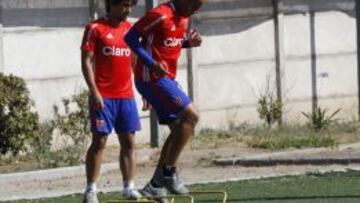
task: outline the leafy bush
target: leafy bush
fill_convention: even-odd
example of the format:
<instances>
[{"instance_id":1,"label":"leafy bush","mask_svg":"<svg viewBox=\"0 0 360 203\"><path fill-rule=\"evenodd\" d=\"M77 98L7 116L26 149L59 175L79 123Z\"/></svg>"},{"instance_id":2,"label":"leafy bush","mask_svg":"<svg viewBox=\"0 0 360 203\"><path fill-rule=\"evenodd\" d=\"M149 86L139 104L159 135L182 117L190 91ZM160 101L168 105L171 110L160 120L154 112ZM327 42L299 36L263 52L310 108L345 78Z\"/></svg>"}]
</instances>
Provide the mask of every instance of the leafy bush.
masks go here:
<instances>
[{"instance_id":1,"label":"leafy bush","mask_svg":"<svg viewBox=\"0 0 360 203\"><path fill-rule=\"evenodd\" d=\"M79 94L74 95L67 99L63 99L62 106L54 106L54 113L55 115L53 120L49 120L43 123L39 124L37 114L33 113L35 115L34 120L25 120L25 116L21 117L13 121L19 124L5 127L15 126L18 131L23 133L21 135L27 138L23 145L22 151L30 152L18 157L13 148L9 149L13 156L3 157L2 161L10 164L19 160L22 162L30 161L36 163L33 167L40 168L46 168L63 167L77 165L83 162L83 158L89 141L90 130L88 126L88 104L87 99L88 95L88 91L84 91ZM51 149L54 132L65 143L59 143L61 148L55 151ZM12 98L12 95L4 94L0 98L1 103L0 108L2 108L5 100L4 96ZM3 138L3 130L0 131L1 137L0 143L2 144L7 140ZM8 137L13 138L15 137L12 131L7 130L6 132L10 132ZM0 115L0 127L5 122ZM24 128L17 127L27 126L30 130L25 131ZM23 124L18 122L26 122ZM28 126L36 126L32 128ZM17 93L18 97L21 94ZM19 83L18 81L13 83ZM3 151L3 145L1 149ZM2 88L5 86L0 86Z\"/></svg>"},{"instance_id":2,"label":"leafy bush","mask_svg":"<svg viewBox=\"0 0 360 203\"><path fill-rule=\"evenodd\" d=\"M328 113L328 110L324 108L324 109L320 107L317 107L314 112L310 113L308 113L302 112L303 115L308 119L310 124L316 132L327 128L333 123L337 120L333 119L335 115L339 113L341 109L338 109L328 116L327 111Z\"/></svg>"},{"instance_id":3,"label":"leafy bush","mask_svg":"<svg viewBox=\"0 0 360 203\"><path fill-rule=\"evenodd\" d=\"M73 165L78 164L83 162L84 153L86 151L90 136L90 131L88 119L88 91L83 91L79 94L74 95L69 99L63 99L64 112L60 114L59 107L55 105L54 108L55 117L54 122L54 128L57 129L62 137L66 138L66 146L60 150L54 158L56 163L60 166Z\"/></svg>"},{"instance_id":4,"label":"leafy bush","mask_svg":"<svg viewBox=\"0 0 360 203\"><path fill-rule=\"evenodd\" d=\"M51 143L53 139L54 125L54 121L51 120L40 124L39 131L39 136L35 138L31 144L32 154L32 155L36 160L38 168L45 168L49 166L49 161L52 157L51 152Z\"/></svg>"},{"instance_id":5,"label":"leafy bush","mask_svg":"<svg viewBox=\"0 0 360 203\"><path fill-rule=\"evenodd\" d=\"M0 72L0 135L0 153L3 155L10 153L16 155L22 152L27 152L30 148L30 143L39 137L38 131L39 131L38 114L31 111L33 104L29 97L29 92L23 79L12 75L6 76Z\"/></svg>"},{"instance_id":6,"label":"leafy bush","mask_svg":"<svg viewBox=\"0 0 360 203\"><path fill-rule=\"evenodd\" d=\"M281 101L277 99L275 99L273 95L268 93L263 95L259 97L258 103L257 110L259 114L259 119L264 120L268 127L272 127L274 123L281 121L282 113L282 108L283 106Z\"/></svg>"}]
</instances>

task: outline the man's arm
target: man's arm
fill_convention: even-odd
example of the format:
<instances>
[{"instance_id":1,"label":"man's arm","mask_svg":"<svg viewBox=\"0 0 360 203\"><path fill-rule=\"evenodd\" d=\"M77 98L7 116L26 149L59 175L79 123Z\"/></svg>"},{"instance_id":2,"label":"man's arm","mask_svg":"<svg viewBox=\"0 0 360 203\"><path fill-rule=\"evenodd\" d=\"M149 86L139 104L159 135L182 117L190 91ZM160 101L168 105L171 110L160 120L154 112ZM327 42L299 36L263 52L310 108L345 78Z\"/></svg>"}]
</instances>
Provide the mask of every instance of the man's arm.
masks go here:
<instances>
[{"instance_id":1,"label":"man's arm","mask_svg":"<svg viewBox=\"0 0 360 203\"><path fill-rule=\"evenodd\" d=\"M151 71L153 71L161 76L165 75L167 73L166 71L167 69L165 65L160 62L155 61L152 56L148 53L142 45L141 46L140 40L142 37L141 33L135 28L137 27L132 27L126 35L125 40L128 45L133 51L145 64Z\"/></svg>"},{"instance_id":2,"label":"man's arm","mask_svg":"<svg viewBox=\"0 0 360 203\"><path fill-rule=\"evenodd\" d=\"M136 54L132 52L130 58L131 56L131 65L133 73L135 73L135 71L137 63L137 58Z\"/></svg>"},{"instance_id":3,"label":"man's arm","mask_svg":"<svg viewBox=\"0 0 360 203\"><path fill-rule=\"evenodd\" d=\"M89 89L91 97L93 103L92 103L97 110L101 110L104 106L103 99L95 83L95 78L94 74L93 65L94 52L91 52L83 50L82 49L81 56L82 72L85 80Z\"/></svg>"},{"instance_id":4,"label":"man's arm","mask_svg":"<svg viewBox=\"0 0 360 203\"><path fill-rule=\"evenodd\" d=\"M128 45L133 51L148 67L152 67L156 62L144 48L141 44L140 41L141 37L142 37L140 32L134 27L132 27L128 32L125 37L125 40Z\"/></svg>"}]
</instances>

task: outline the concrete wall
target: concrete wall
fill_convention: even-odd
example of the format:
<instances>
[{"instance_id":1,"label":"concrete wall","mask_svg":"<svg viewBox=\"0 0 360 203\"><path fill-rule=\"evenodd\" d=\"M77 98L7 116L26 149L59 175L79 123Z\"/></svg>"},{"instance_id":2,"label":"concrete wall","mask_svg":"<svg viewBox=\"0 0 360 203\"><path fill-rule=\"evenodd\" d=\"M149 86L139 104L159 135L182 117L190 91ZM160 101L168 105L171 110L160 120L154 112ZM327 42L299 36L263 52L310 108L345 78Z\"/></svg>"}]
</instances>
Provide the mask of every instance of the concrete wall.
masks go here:
<instances>
[{"instance_id":1,"label":"concrete wall","mask_svg":"<svg viewBox=\"0 0 360 203\"><path fill-rule=\"evenodd\" d=\"M1 2L3 10L4 26L7 27L33 26L40 27L82 27L89 19L90 14L89 7L89 0L6 0ZM135 7L132 16L140 17L144 11L144 1L140 0L137 7ZM100 14L104 14L103 6L103 0L98 0L98 9L96 9Z\"/></svg>"},{"instance_id":2,"label":"concrete wall","mask_svg":"<svg viewBox=\"0 0 360 203\"><path fill-rule=\"evenodd\" d=\"M309 14L302 14L290 15L285 18L286 60L286 67L284 71L285 85L287 89L287 97L290 103L287 107L289 112L288 117L298 118L299 114L295 115L297 111L301 109L311 111L311 104L304 105L304 101L311 99L311 66L317 67L317 80L318 86L317 90L319 98L319 105L334 109L338 108L342 108L341 117L349 119L357 117L357 84L356 33L356 22L354 18L346 13L335 11L324 12L316 13L314 23L315 23L314 38L311 40L310 18ZM311 52L311 41L316 44ZM312 51L316 54L316 58L311 58ZM290 26L295 24L299 26Z\"/></svg>"},{"instance_id":3,"label":"concrete wall","mask_svg":"<svg viewBox=\"0 0 360 203\"><path fill-rule=\"evenodd\" d=\"M259 122L256 107L258 97L275 77L275 61L274 30L272 0L209 0L207 4L194 20L195 25L204 35L204 46L195 50L195 55L198 62L199 84L198 88L199 98L197 105L201 111L201 127L225 127L230 123ZM284 0L285 67L282 74L284 99L286 103L285 119L289 121L304 119L299 112L311 110L312 85L311 80L311 68L316 66L319 98L319 105L333 109L342 108L340 117L344 119L356 118L357 107L356 25L354 15L354 0ZM29 12L30 1L10 0L5 5L4 20L5 30L4 35L5 73L12 73L25 78L42 119L52 118L52 105L60 102L61 98L77 92L85 86L80 72L79 47L83 30L82 26L87 20L86 1L67 1L66 6L54 0L31 0L42 4L37 4L40 13ZM148 113L141 112L144 131L140 133L141 141L147 142L149 138ZM180 63L179 80L183 87L187 89L185 65L185 58L183 54ZM142 1L133 15L139 16L143 7ZM51 9L57 9L57 12L47 15ZM310 13L314 13L314 21L310 20ZM27 18L22 18L17 12L24 14ZM161 128L162 135L166 133L166 129ZM21 2L14 8L14 2ZM269 88L274 89L273 81ZM141 103L137 94L139 108ZM311 22L315 23L312 30Z\"/></svg>"}]
</instances>

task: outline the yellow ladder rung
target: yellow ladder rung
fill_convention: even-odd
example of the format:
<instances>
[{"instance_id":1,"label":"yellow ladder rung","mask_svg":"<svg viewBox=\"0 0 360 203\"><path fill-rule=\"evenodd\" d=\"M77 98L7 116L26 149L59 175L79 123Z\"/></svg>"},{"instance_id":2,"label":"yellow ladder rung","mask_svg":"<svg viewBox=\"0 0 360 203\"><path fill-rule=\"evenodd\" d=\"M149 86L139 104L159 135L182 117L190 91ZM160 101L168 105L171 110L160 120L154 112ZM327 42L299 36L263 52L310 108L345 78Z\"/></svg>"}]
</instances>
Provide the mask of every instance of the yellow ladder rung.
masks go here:
<instances>
[{"instance_id":1,"label":"yellow ladder rung","mask_svg":"<svg viewBox=\"0 0 360 203\"><path fill-rule=\"evenodd\" d=\"M162 198L171 199L171 203L174 203L176 198L185 198L189 199L190 203L194 203L194 199L193 196L189 195L168 195L164 196L155 196L147 197L145 198L152 199L160 199Z\"/></svg>"},{"instance_id":2,"label":"yellow ladder rung","mask_svg":"<svg viewBox=\"0 0 360 203\"><path fill-rule=\"evenodd\" d=\"M104 202L105 203L156 203L156 201L154 200L111 200Z\"/></svg>"}]
</instances>

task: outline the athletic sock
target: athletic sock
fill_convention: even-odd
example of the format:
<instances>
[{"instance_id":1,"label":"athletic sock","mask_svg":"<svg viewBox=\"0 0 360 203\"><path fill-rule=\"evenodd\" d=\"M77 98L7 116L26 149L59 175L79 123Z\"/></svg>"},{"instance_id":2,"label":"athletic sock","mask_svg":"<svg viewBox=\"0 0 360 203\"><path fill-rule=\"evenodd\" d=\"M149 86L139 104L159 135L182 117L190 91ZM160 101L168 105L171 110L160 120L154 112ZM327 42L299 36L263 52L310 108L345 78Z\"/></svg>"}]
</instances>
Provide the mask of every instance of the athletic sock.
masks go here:
<instances>
[{"instance_id":1,"label":"athletic sock","mask_svg":"<svg viewBox=\"0 0 360 203\"><path fill-rule=\"evenodd\" d=\"M174 175L176 171L176 167L172 166L168 166L164 165L163 168L163 172L164 176L169 177L173 176Z\"/></svg>"},{"instance_id":2,"label":"athletic sock","mask_svg":"<svg viewBox=\"0 0 360 203\"><path fill-rule=\"evenodd\" d=\"M124 189L129 190L135 189L135 185L134 181L130 180L131 181L124 181L123 183Z\"/></svg>"},{"instance_id":3,"label":"athletic sock","mask_svg":"<svg viewBox=\"0 0 360 203\"><path fill-rule=\"evenodd\" d=\"M86 192L96 192L97 189L96 184L97 183L88 183L86 188Z\"/></svg>"}]
</instances>

